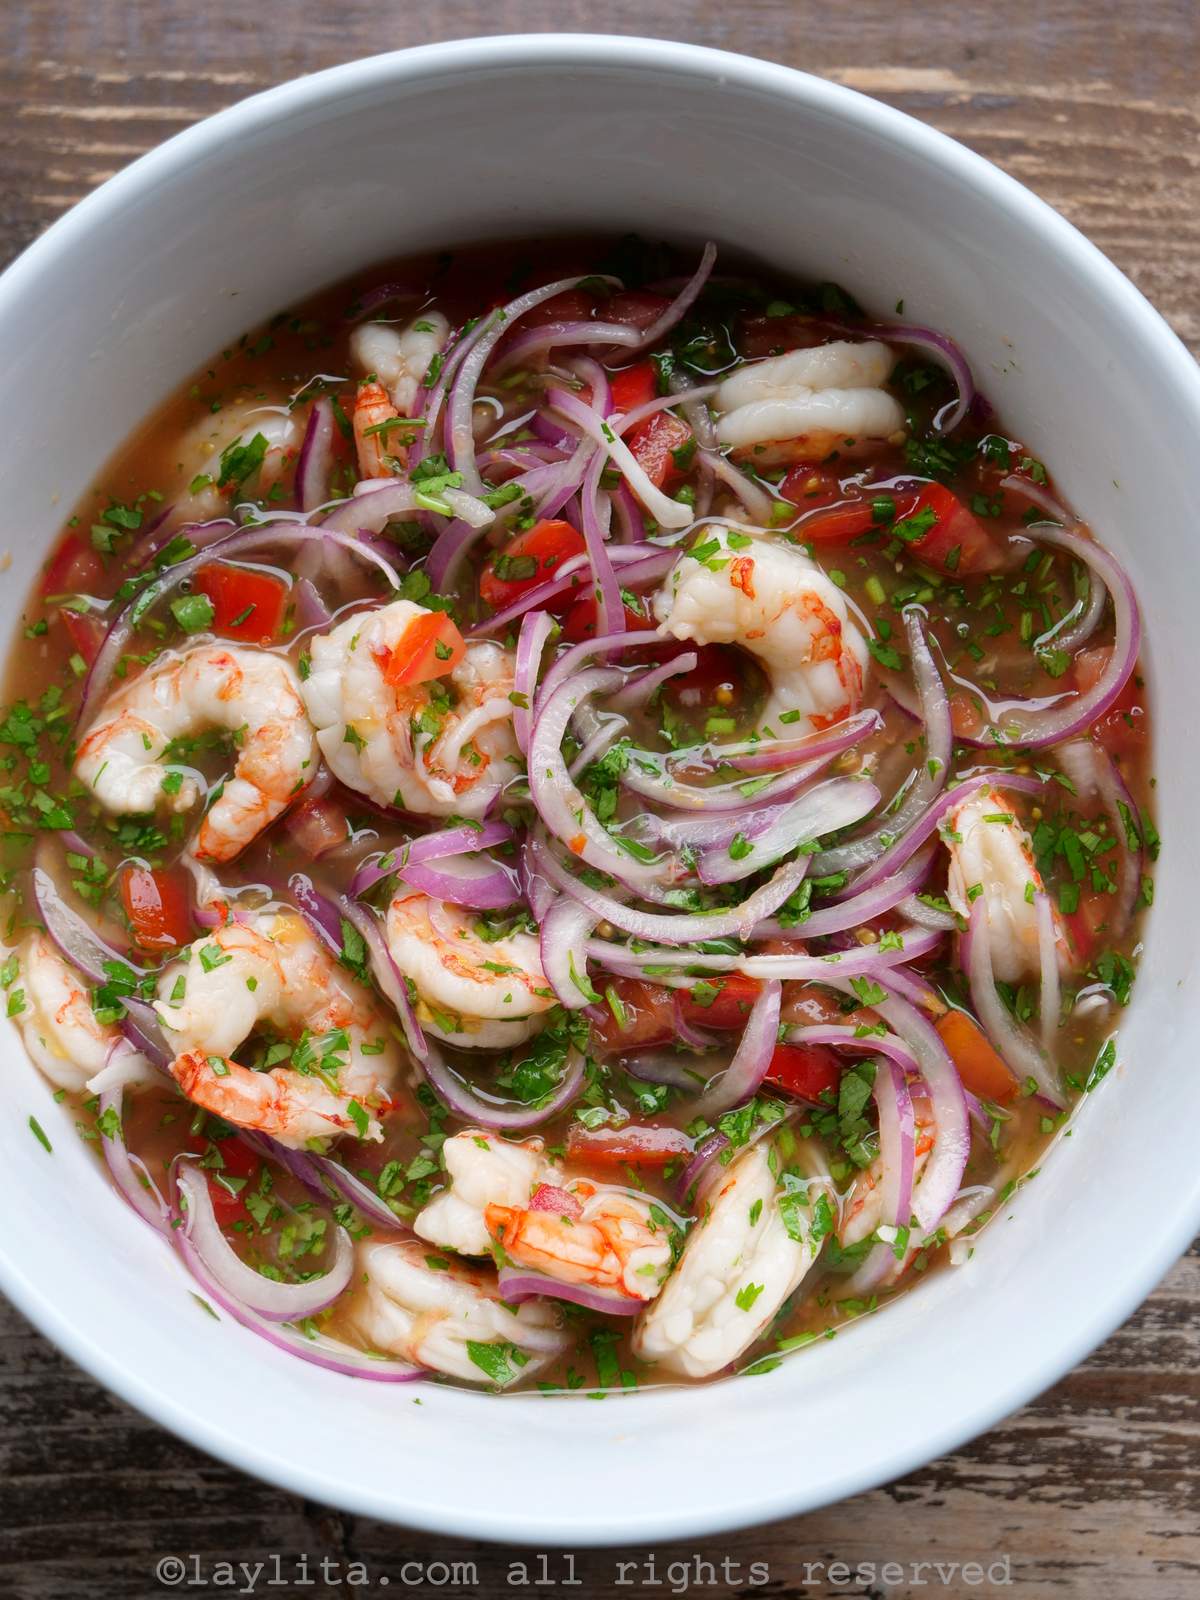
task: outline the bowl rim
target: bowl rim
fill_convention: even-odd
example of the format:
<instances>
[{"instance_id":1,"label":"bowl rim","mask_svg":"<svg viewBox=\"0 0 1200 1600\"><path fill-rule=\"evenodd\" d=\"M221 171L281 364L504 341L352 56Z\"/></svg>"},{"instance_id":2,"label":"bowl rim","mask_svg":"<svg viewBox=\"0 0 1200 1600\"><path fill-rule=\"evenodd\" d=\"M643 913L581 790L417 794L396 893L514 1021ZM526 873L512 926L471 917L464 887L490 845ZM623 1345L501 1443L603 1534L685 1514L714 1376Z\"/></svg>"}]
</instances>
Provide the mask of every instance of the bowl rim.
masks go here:
<instances>
[{"instance_id":1,"label":"bowl rim","mask_svg":"<svg viewBox=\"0 0 1200 1600\"><path fill-rule=\"evenodd\" d=\"M1154 364L1169 378L1200 429L1200 369L1168 324L1125 275L1067 220L1018 181L949 136L865 94L777 62L660 38L599 34L529 33L443 41L361 58L255 93L179 132L104 182L36 238L0 277L0 319L47 261L85 239L94 222L240 135L382 83L416 80L428 73L498 69L661 72L739 87L857 123L982 192L988 201L1069 261L1073 270L1140 327ZM299 1495L436 1534L560 1548L620 1545L710 1535L757 1525L823 1506L906 1474L984 1432L1066 1374L1126 1320L1190 1244L1200 1224L1200 1172L1190 1187L1181 1184L1172 1213L1160 1220L1147 1251L1098 1289L1087 1316L1047 1335L1037 1359L1020 1365L953 1419L921 1429L920 1439L871 1456L814 1492L796 1485L756 1486L754 1498L715 1514L626 1507L571 1527L548 1527L532 1513L523 1524L497 1520L484 1506L424 1506L418 1512L387 1493L328 1481L318 1463L286 1458L211 1421L128 1368L115 1350L77 1323L0 1248L0 1289L66 1355L138 1411L216 1458Z\"/></svg>"}]
</instances>

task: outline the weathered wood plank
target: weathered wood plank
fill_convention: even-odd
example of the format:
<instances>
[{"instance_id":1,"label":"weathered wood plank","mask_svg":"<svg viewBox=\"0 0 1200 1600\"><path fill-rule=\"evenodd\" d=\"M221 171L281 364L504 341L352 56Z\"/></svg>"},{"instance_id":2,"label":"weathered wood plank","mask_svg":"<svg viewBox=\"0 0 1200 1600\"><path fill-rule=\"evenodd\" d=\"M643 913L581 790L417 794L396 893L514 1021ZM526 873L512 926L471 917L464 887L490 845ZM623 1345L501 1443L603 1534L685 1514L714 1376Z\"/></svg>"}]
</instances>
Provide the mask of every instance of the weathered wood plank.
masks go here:
<instances>
[{"instance_id":1,"label":"weathered wood plank","mask_svg":"<svg viewBox=\"0 0 1200 1600\"><path fill-rule=\"evenodd\" d=\"M906 7L875 0L834 7L803 0L611 0L601 14L583 0L443 0L417 9L381 8L375 0L297 0L265 10L226 0L187 9L150 0L27 0L5 9L6 46L0 66L0 263L6 262L89 189L182 127L274 82L374 51L442 38L549 28L658 34L788 61L888 101L977 149L1053 203L1129 273L1194 350L1200 349L1197 254L1200 237L1200 10L1185 0L1148 0L1137 8L1101 3L971 0ZM1012 1584L1024 1596L1180 1600L1200 1590L1200 1253L1193 1249L1128 1324L1067 1379L980 1440L897 1483L811 1516L655 1553L658 1570L617 1568L639 1552L579 1554L574 1574L588 1598L622 1600L637 1585L787 1597L1004 1593L1009 1583L980 1587L911 1570L911 1562L1009 1561ZM217 1465L125 1408L66 1362L13 1311L0 1307L0 1592L26 1600L133 1600L165 1592L153 1571L160 1556L196 1554L210 1582L221 1559L257 1563L278 1555L284 1587L263 1588L273 1569L260 1573L256 1592L329 1597L362 1593L352 1562L404 1589L404 1562L467 1561L473 1574L408 1573L408 1586L452 1596L520 1592L512 1551L428 1539L324 1510ZM834 1563L901 1562L903 1575L840 1581ZM556 1557L548 1576L571 1575Z\"/></svg>"}]
</instances>

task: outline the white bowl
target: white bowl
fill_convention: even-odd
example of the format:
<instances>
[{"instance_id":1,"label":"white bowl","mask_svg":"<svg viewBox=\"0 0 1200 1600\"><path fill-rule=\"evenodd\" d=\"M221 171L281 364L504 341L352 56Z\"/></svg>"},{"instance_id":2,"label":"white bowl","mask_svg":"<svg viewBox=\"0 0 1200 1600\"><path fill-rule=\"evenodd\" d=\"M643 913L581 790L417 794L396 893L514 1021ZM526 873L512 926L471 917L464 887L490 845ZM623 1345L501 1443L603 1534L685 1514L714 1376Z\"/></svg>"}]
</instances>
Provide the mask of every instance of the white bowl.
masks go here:
<instances>
[{"instance_id":1,"label":"white bowl","mask_svg":"<svg viewBox=\"0 0 1200 1600\"><path fill-rule=\"evenodd\" d=\"M309 1497L432 1531L549 1544L631 1543L709 1533L814 1507L904 1473L985 1428L1058 1378L1132 1311L1199 1225L1200 1011L1194 988L1198 761L1186 667L1200 609L1200 576L1193 554L1200 377L1187 353L1129 282L1058 216L995 168L924 126L864 97L773 65L666 42L535 35L432 46L344 66L258 96L180 135L114 178L51 229L0 281L2 544L13 552L0 597L4 641L62 515L131 430L196 365L261 317L373 259L486 236L629 229L694 241L710 235L796 272L837 279L877 311L905 299L905 316L954 334L1004 417L1052 466L1066 493L1131 569L1145 610L1159 727L1160 819L1165 845L1136 1002L1123 1020L1120 1067L1091 1098L1036 1180L982 1238L969 1265L936 1274L890 1309L760 1377L590 1402L356 1383L295 1361L197 1307L177 1261L116 1198L11 1032L5 1034L0 1151L0 1285L49 1336L117 1393L203 1449ZM54 1141L48 1156L26 1126L33 1113Z\"/></svg>"}]
</instances>

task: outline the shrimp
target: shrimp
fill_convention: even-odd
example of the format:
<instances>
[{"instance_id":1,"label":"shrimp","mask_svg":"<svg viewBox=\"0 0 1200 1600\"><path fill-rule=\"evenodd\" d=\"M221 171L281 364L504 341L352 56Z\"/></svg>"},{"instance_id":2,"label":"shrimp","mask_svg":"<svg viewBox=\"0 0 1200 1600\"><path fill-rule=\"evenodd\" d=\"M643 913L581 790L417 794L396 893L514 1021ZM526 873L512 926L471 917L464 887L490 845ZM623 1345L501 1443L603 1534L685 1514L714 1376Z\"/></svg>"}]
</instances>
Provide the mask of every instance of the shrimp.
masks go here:
<instances>
[{"instance_id":1,"label":"shrimp","mask_svg":"<svg viewBox=\"0 0 1200 1600\"><path fill-rule=\"evenodd\" d=\"M760 661L770 681L770 692L759 726L778 736L796 735L829 727L853 713L861 703L868 653L862 634L851 620L843 596L823 571L797 548L761 535L753 537L736 529L712 527L703 531L700 560L688 552L678 561L653 601L660 634L703 643L737 643Z\"/></svg>"},{"instance_id":2,"label":"shrimp","mask_svg":"<svg viewBox=\"0 0 1200 1600\"><path fill-rule=\"evenodd\" d=\"M522 1042L540 1027L542 1018L556 1000L542 970L537 935L519 932L486 943L475 931L476 917L462 908L401 887L388 908L385 937L393 960L415 988L418 1019L429 1032L457 1046L505 1049Z\"/></svg>"},{"instance_id":3,"label":"shrimp","mask_svg":"<svg viewBox=\"0 0 1200 1600\"><path fill-rule=\"evenodd\" d=\"M311 673L300 689L327 762L341 782L381 804L425 815L482 817L500 790L522 771L512 723L513 654L490 641L469 641L461 658L443 677L418 683L393 683L391 667L411 624L429 615L426 609L402 599L369 613L358 613L311 642Z\"/></svg>"},{"instance_id":4,"label":"shrimp","mask_svg":"<svg viewBox=\"0 0 1200 1600\"><path fill-rule=\"evenodd\" d=\"M544 1156L540 1138L513 1145L475 1128L454 1135L443 1146L443 1156L452 1185L426 1205L413 1224L418 1237L465 1254L481 1255L498 1245L509 1260L567 1284L586 1285L642 1301L653 1299L665 1279L672 1259L670 1231L653 1214L656 1208L648 1198L616 1186L570 1176Z\"/></svg>"},{"instance_id":5,"label":"shrimp","mask_svg":"<svg viewBox=\"0 0 1200 1600\"><path fill-rule=\"evenodd\" d=\"M903 436L906 418L898 401L880 387L892 372L896 359L888 346L874 339L857 343L838 341L769 358L738 369L719 384L713 403L719 415L718 438L737 453L752 453L756 464L822 459L835 449L844 454L856 447Z\"/></svg>"},{"instance_id":6,"label":"shrimp","mask_svg":"<svg viewBox=\"0 0 1200 1600\"><path fill-rule=\"evenodd\" d=\"M803 1220L790 1231L780 1204L768 1149L760 1142L734 1160L690 1235L679 1260L656 1302L640 1316L634 1330L633 1349L638 1357L690 1378L706 1377L729 1365L760 1336L785 1300L793 1293L816 1259L817 1243Z\"/></svg>"},{"instance_id":7,"label":"shrimp","mask_svg":"<svg viewBox=\"0 0 1200 1600\"><path fill-rule=\"evenodd\" d=\"M945 824L950 858L946 895L955 914L968 919L974 902L982 898L994 976L1002 982L1014 983L1040 970L1039 901L1045 888L1036 865L1030 836L1017 820L1013 808L997 788L985 788L974 793L949 813ZM1061 966L1068 964L1067 946L1057 908L1050 904L1051 925Z\"/></svg>"},{"instance_id":8,"label":"shrimp","mask_svg":"<svg viewBox=\"0 0 1200 1600\"><path fill-rule=\"evenodd\" d=\"M181 485L188 486L172 497L175 522L210 520L227 514L231 503L240 498L265 498L297 456L303 439L305 420L302 413L283 404L263 405L261 390L256 386L253 395L254 404L232 423L228 408L206 413L181 439L177 469ZM232 402L234 406L247 404L244 399Z\"/></svg>"},{"instance_id":9,"label":"shrimp","mask_svg":"<svg viewBox=\"0 0 1200 1600\"><path fill-rule=\"evenodd\" d=\"M431 365L444 348L450 332L446 318L440 312L425 310L401 333L393 325L368 321L355 328L350 339L351 352L361 371L382 386L399 414L411 417L417 396Z\"/></svg>"},{"instance_id":10,"label":"shrimp","mask_svg":"<svg viewBox=\"0 0 1200 1600\"><path fill-rule=\"evenodd\" d=\"M220 862L232 860L291 804L314 775L316 752L313 731L304 712L295 668L278 654L202 643L180 654L166 653L129 685L112 696L79 745L74 771L106 810L119 815L148 813L164 798L176 813L192 808L200 796L197 778L185 775L169 793L160 763L172 742L214 727L234 733L239 745L234 771L201 823L194 851L197 858Z\"/></svg>"},{"instance_id":11,"label":"shrimp","mask_svg":"<svg viewBox=\"0 0 1200 1600\"><path fill-rule=\"evenodd\" d=\"M428 1248L415 1240L387 1241L372 1240L358 1244L358 1281L362 1284L345 1317L349 1328L371 1351L386 1353L458 1379L475 1382L490 1381L505 1385L537 1373L565 1350L571 1340L551 1302L535 1298L512 1310L503 1303L495 1274L446 1260L431 1267ZM495 1351L490 1359L480 1347Z\"/></svg>"},{"instance_id":12,"label":"shrimp","mask_svg":"<svg viewBox=\"0 0 1200 1600\"><path fill-rule=\"evenodd\" d=\"M79 975L58 955L48 937L40 931L29 934L18 952L18 977L9 991L9 1005L20 1029L31 1057L46 1077L59 1088L75 1092L84 1088L90 1079L103 1070L122 1036L118 1026L98 1022L91 1005L90 996Z\"/></svg>"},{"instance_id":13,"label":"shrimp","mask_svg":"<svg viewBox=\"0 0 1200 1600\"><path fill-rule=\"evenodd\" d=\"M155 1008L177 1053L170 1069L188 1099L238 1126L257 1130L292 1148L303 1148L309 1140L353 1132L362 1138L381 1138L376 1112L385 1107L400 1057L389 1026L368 991L349 977L296 913L283 910L262 912L245 924L232 923L197 941L161 971ZM289 1063L260 1073L230 1059L262 1022L296 1043Z\"/></svg>"}]
</instances>

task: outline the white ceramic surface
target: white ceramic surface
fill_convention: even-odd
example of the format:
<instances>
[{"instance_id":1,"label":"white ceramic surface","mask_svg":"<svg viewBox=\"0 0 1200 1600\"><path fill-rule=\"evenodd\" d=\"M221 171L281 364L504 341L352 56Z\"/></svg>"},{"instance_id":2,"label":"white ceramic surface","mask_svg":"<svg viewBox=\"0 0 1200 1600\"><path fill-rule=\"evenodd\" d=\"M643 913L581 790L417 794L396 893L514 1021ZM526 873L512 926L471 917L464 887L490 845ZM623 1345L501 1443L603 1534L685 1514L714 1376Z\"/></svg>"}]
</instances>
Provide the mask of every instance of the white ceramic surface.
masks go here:
<instances>
[{"instance_id":1,"label":"white ceramic surface","mask_svg":"<svg viewBox=\"0 0 1200 1600\"><path fill-rule=\"evenodd\" d=\"M904 297L906 317L951 331L1008 422L1050 462L1065 490L1131 569L1145 606L1159 736L1162 863L1137 1000L1124 1022L1120 1066L965 1268L938 1274L883 1314L757 1378L593 1402L358 1384L291 1360L198 1308L174 1259L109 1190L9 1030L0 1039L0 1286L68 1354L140 1409L214 1454L314 1498L427 1529L540 1544L632 1543L718 1530L803 1510L901 1474L988 1426L1080 1361L1146 1294L1199 1225L1200 1005L1194 988L1198 754L1189 666L1200 592L1194 549L1200 375L1170 331L1125 279L1057 215L981 159L900 114L840 88L771 65L669 43L541 35L440 45L349 65L256 97L177 137L106 184L57 224L0 281L0 545L13 555L0 583L0 628L6 641L59 518L129 431L193 366L265 314L378 257L491 235L604 228L736 243L787 269L837 279L878 311ZM28 1132L33 1113L54 1140L49 1156Z\"/></svg>"}]
</instances>

